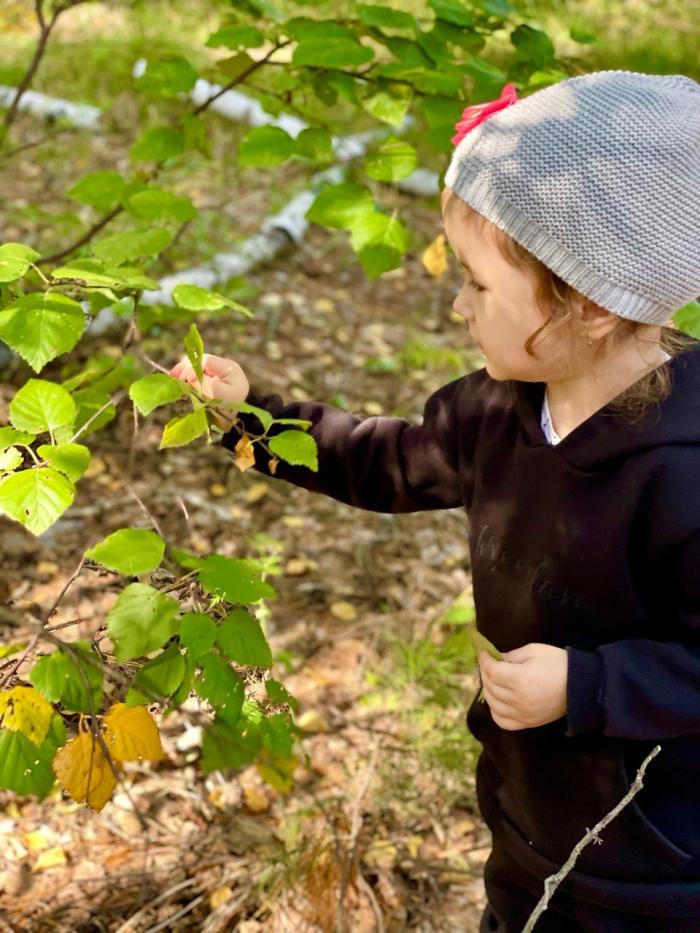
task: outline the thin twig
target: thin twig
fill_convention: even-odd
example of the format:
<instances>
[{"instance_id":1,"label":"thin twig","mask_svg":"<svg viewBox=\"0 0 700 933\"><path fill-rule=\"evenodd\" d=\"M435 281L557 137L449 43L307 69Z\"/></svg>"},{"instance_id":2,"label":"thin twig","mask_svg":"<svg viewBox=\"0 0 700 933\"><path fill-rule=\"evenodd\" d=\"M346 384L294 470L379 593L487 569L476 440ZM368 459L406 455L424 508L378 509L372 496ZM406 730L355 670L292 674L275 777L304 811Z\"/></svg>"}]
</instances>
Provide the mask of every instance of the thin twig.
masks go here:
<instances>
[{"instance_id":1,"label":"thin twig","mask_svg":"<svg viewBox=\"0 0 700 933\"><path fill-rule=\"evenodd\" d=\"M558 887L573 868L583 849L592 842L600 841L599 834L624 808L642 788L644 775L648 765L651 761L661 750L661 745L656 745L640 765L635 778L628 791L615 807L600 820L593 828L589 830L575 846L563 866L554 874L545 879L545 889L543 894L524 927L521 933L532 933L538 920L547 908L550 900Z\"/></svg>"},{"instance_id":2,"label":"thin twig","mask_svg":"<svg viewBox=\"0 0 700 933\"><path fill-rule=\"evenodd\" d=\"M336 920L336 933L345 933L345 898L349 882L351 865L356 864L359 835L362 825L361 807L375 773L381 742L381 738L373 747L370 759L367 765L363 782L353 804L350 839L350 851L343 868Z\"/></svg>"},{"instance_id":3,"label":"thin twig","mask_svg":"<svg viewBox=\"0 0 700 933\"><path fill-rule=\"evenodd\" d=\"M30 642L20 656L14 660L12 665L0 682L0 689L3 688L10 679L15 674L19 667L32 651L42 636L42 632L48 624L52 616L69 588L78 576L82 570L85 558L82 556L79 563L73 572L39 626L38 630L35 634Z\"/></svg>"},{"instance_id":4,"label":"thin twig","mask_svg":"<svg viewBox=\"0 0 700 933\"><path fill-rule=\"evenodd\" d=\"M124 211L123 205L118 205L100 219L76 241L57 253L47 256L42 256L35 261L35 265L54 263L65 258L87 243L113 219ZM221 94L239 84L249 75L264 65L270 64L269 59L275 52L289 44L292 40L286 40L275 45L265 57L255 62L236 78L218 92L191 111L191 115L197 116L209 107ZM144 180L147 183L157 178L164 167L164 162L158 162Z\"/></svg>"}]
</instances>

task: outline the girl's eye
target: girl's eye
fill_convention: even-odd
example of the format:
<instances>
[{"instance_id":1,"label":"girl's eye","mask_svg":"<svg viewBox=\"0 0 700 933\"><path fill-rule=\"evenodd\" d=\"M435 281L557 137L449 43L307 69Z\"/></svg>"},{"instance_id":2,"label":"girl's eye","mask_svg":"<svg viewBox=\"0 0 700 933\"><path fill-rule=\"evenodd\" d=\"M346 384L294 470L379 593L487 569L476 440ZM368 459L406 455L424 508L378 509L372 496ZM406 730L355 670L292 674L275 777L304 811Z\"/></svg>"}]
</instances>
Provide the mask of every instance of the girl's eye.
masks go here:
<instances>
[{"instance_id":1,"label":"girl's eye","mask_svg":"<svg viewBox=\"0 0 700 933\"><path fill-rule=\"evenodd\" d=\"M470 274L466 268L459 262L459 268L468 279L467 283L466 281L467 286L473 289L478 292L481 292L485 290L483 286L480 285L470 278Z\"/></svg>"}]
</instances>

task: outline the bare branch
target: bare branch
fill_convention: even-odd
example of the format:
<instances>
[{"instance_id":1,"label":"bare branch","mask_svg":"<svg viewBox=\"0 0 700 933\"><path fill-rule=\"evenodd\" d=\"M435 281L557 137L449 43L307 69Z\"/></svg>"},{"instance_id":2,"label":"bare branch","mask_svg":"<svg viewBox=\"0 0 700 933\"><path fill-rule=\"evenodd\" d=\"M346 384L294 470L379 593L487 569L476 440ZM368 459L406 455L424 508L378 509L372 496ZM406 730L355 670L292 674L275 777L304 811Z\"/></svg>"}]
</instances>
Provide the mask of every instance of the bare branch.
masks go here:
<instances>
[{"instance_id":1,"label":"bare branch","mask_svg":"<svg viewBox=\"0 0 700 933\"><path fill-rule=\"evenodd\" d=\"M36 73L46 48L49 37L58 17L62 11L61 7L56 8L51 19L46 23L43 13L43 0L35 0L35 11L40 30L38 43L31 61L25 74L17 88L16 93L5 116L4 123L5 132L16 119L21 98L29 87Z\"/></svg>"},{"instance_id":2,"label":"bare branch","mask_svg":"<svg viewBox=\"0 0 700 933\"><path fill-rule=\"evenodd\" d=\"M521 933L532 933L537 922L548 906L550 900L558 887L573 868L583 849L592 842L599 840L599 834L624 808L642 788L644 775L647 768L652 759L661 751L661 745L656 745L640 765L635 778L628 791L615 807L600 820L592 829L588 830L581 840L577 843L566 861L559 871L545 879L545 889L543 894L524 927Z\"/></svg>"}]
</instances>

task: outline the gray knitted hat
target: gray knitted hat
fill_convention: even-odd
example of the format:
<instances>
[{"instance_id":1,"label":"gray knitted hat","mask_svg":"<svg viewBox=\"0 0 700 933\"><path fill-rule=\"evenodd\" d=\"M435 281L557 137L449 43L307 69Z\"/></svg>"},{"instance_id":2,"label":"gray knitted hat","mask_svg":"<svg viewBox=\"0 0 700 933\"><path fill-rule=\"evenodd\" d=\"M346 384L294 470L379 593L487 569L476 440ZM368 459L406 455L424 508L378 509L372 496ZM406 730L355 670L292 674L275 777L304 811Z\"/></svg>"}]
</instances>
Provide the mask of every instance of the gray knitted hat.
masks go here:
<instances>
[{"instance_id":1,"label":"gray knitted hat","mask_svg":"<svg viewBox=\"0 0 700 933\"><path fill-rule=\"evenodd\" d=\"M666 323L676 310L700 296L700 84L685 75L660 76L612 69L570 78L542 89L495 112L467 132L456 145L444 181L463 201L511 236L579 292L619 316L656 325Z\"/></svg>"}]
</instances>

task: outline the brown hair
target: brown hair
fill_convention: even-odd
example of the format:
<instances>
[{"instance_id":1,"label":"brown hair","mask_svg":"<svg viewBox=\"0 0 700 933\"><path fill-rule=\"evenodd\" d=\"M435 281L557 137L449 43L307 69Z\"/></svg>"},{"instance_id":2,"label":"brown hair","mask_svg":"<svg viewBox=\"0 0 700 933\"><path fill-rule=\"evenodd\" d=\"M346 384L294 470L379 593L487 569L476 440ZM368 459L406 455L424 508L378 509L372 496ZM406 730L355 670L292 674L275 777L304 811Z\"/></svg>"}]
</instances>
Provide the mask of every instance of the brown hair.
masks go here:
<instances>
[{"instance_id":1,"label":"brown hair","mask_svg":"<svg viewBox=\"0 0 700 933\"><path fill-rule=\"evenodd\" d=\"M535 297L537 306L551 310L549 317L525 342L525 351L533 356L532 345L539 334L552 323L557 327L572 319L573 312L570 299L579 293L518 242L496 226L496 244L502 256L515 267L526 265L530 267L535 279ZM627 421L636 422L643 418L649 410L669 395L672 387L670 369L666 366L660 366L651 370L631 385L610 403L611 410ZM659 341L661 349L673 357L696 345L698 341L672 324L662 326ZM634 335L642 335L648 328L657 326L619 317L615 328L606 335L603 342L606 348L609 342L614 346ZM444 212L454 201L459 201L467 216L475 216L483 227L487 219L472 208L454 193L453 189L445 187L441 197L448 193L442 203Z\"/></svg>"}]
</instances>

